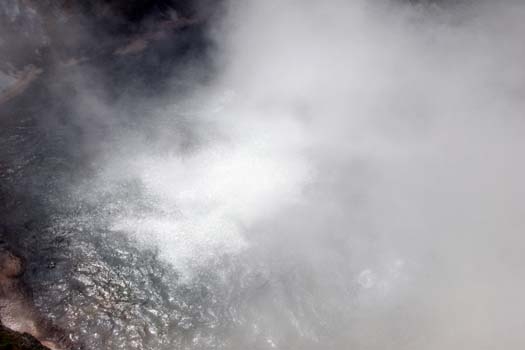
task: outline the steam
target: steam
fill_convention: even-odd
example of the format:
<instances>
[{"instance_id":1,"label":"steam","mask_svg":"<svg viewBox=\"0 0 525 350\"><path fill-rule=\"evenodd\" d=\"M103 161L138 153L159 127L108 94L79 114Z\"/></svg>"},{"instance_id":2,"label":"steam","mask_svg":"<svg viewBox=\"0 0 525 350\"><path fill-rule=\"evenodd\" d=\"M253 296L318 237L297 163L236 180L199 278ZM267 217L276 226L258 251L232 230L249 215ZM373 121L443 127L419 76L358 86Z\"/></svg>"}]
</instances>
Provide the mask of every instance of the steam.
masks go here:
<instances>
[{"instance_id":1,"label":"steam","mask_svg":"<svg viewBox=\"0 0 525 350\"><path fill-rule=\"evenodd\" d=\"M197 87L189 97L172 100L169 106L148 116L156 142L131 133L119 138L95 181L100 189L125 178L139 180L149 210L138 210L132 200L112 220L111 229L130 233L140 240L158 246L162 256L190 279L193 269L205 266L219 256L240 256L264 265L272 290L259 299L254 317L268 335L268 347L292 348L423 349L520 349L525 343L522 335L525 285L522 231L525 225L523 200L525 171L521 154L524 144L525 81L524 77L525 47L523 43L525 6L519 2L468 2L452 5L418 5L385 1L269 1L230 2L224 17L210 32L219 49L215 58L219 73L211 83ZM298 294L311 309L302 313L288 304L289 314L281 310L272 297L281 294Z\"/></svg>"},{"instance_id":2,"label":"steam","mask_svg":"<svg viewBox=\"0 0 525 350\"><path fill-rule=\"evenodd\" d=\"M237 253L246 243L243 231L258 220L265 217L270 218L286 206L298 202L301 195L301 189L308 177L308 165L294 145L294 130L288 129L291 134L283 135L283 129L297 127L280 123L269 128L264 124L258 128L252 123L253 131L241 122L229 127L239 128L240 134L230 131L227 140L215 143L188 155L175 154L160 156L153 154L144 155L131 160L131 172L140 179L147 193L155 199L155 207L161 214L147 217L124 217L114 223L114 229L134 233L138 238L145 237L171 249L165 252L168 259L180 268L189 261L200 265L217 254Z\"/></svg>"}]
</instances>

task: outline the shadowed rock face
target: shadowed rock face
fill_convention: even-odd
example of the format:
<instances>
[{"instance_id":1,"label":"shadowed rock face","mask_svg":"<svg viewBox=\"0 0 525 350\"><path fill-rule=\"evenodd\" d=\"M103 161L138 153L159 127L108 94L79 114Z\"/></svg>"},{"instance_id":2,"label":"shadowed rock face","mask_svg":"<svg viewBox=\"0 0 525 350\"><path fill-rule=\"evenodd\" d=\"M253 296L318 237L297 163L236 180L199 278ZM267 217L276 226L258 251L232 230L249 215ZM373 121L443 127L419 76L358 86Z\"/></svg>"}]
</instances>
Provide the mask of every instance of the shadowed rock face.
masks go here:
<instances>
[{"instance_id":1,"label":"shadowed rock face","mask_svg":"<svg viewBox=\"0 0 525 350\"><path fill-rule=\"evenodd\" d=\"M43 345L35 338L31 335L27 333L19 333L11 330L5 327L0 323L0 349L4 350L49 350L49 348Z\"/></svg>"}]
</instances>

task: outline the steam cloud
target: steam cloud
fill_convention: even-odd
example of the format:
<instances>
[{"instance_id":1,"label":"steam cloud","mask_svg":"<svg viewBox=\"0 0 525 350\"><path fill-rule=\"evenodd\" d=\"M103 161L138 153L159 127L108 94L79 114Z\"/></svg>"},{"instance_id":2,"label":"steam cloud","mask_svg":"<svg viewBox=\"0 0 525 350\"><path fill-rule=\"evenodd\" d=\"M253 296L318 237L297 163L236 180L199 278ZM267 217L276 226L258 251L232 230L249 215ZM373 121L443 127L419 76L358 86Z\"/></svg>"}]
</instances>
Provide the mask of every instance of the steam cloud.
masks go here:
<instances>
[{"instance_id":1,"label":"steam cloud","mask_svg":"<svg viewBox=\"0 0 525 350\"><path fill-rule=\"evenodd\" d=\"M385 1L269 1L229 1L225 14L209 31L218 48L214 58L219 74L210 82L198 85L188 97L173 98L148 115L148 138L136 130L115 137L95 179L90 181L95 198L125 179L138 181L142 189L139 199L126 198L110 221L112 229L131 233L136 239L158 246L163 257L190 279L193 273L226 255L259 267L270 285L256 300L252 317L268 336L268 346L281 348L432 349L518 349L523 347L524 275L523 245L525 168L521 154L524 147L525 63L525 3L506 1L458 2L450 5L414 4ZM282 305L275 301L277 295L286 296Z\"/></svg>"}]
</instances>

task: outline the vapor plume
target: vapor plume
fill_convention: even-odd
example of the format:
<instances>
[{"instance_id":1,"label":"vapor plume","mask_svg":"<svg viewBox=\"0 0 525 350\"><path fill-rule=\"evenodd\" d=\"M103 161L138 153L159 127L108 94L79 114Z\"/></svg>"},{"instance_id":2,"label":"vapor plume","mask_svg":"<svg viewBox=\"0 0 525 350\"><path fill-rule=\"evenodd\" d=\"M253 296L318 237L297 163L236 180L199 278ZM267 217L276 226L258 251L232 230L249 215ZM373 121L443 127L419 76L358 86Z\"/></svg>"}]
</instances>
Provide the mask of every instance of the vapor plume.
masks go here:
<instances>
[{"instance_id":1,"label":"vapor plume","mask_svg":"<svg viewBox=\"0 0 525 350\"><path fill-rule=\"evenodd\" d=\"M210 31L219 48L215 60L220 72L208 85L197 87L189 99L199 104L186 103L196 146L163 154L148 150L147 142L122 162L109 161L140 180L154 208L152 213L123 215L112 226L159 245L161 254L179 268L205 265L220 255L242 256L264 266L268 284L256 299L253 323L267 336L267 346L280 348L437 349L517 349L524 345L521 295L524 290L522 246L524 169L520 153L523 148L524 75L525 49L523 43L525 6L515 2L484 2L443 5L353 1L252 1L228 3L225 17ZM181 110L169 107L158 118L177 118ZM159 123L156 135L170 137ZM280 302L276 296L291 293Z\"/></svg>"},{"instance_id":2,"label":"vapor plume","mask_svg":"<svg viewBox=\"0 0 525 350\"><path fill-rule=\"evenodd\" d=\"M525 166L522 159L525 128L525 44L525 3L509 1L407 2L391 1L232 0L225 3L209 27L211 78L193 65L190 59L177 66L178 74L161 94L136 101L102 99L90 73L70 78L77 84L85 84L75 102L77 114L93 118L78 118L79 126L88 132L85 152L93 156L92 176L76 181L69 190L72 199L94 206L111 232L123 232L147 247L154 247L189 285L205 276L218 283L225 312L229 318L222 345L229 348L328 349L521 349L525 344L522 334L525 284L523 247ZM98 144L99 127L111 134ZM117 116L135 114L131 121Z\"/></svg>"}]
</instances>

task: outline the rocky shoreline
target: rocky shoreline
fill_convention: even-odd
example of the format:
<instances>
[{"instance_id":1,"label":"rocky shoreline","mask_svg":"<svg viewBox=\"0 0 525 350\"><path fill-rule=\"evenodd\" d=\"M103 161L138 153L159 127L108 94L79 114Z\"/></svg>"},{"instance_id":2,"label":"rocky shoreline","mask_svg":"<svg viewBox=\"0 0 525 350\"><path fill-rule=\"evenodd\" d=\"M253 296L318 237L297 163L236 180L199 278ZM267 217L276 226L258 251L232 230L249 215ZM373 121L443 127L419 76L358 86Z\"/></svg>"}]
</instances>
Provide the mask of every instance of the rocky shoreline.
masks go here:
<instances>
[{"instance_id":1,"label":"rocky shoreline","mask_svg":"<svg viewBox=\"0 0 525 350\"><path fill-rule=\"evenodd\" d=\"M49 350L51 349L43 345L36 338L31 335L27 333L20 333L12 330L4 326L0 322L0 349L4 350Z\"/></svg>"},{"instance_id":2,"label":"rocky shoreline","mask_svg":"<svg viewBox=\"0 0 525 350\"><path fill-rule=\"evenodd\" d=\"M23 277L26 267L24 260L10 249L4 246L0 248L0 314L1 318L0 323L0 349L35 349L46 348L42 344L53 350L60 350L71 349L72 345L68 340L64 332L54 326L42 315L37 311L33 303L31 292L24 282Z\"/></svg>"}]
</instances>

